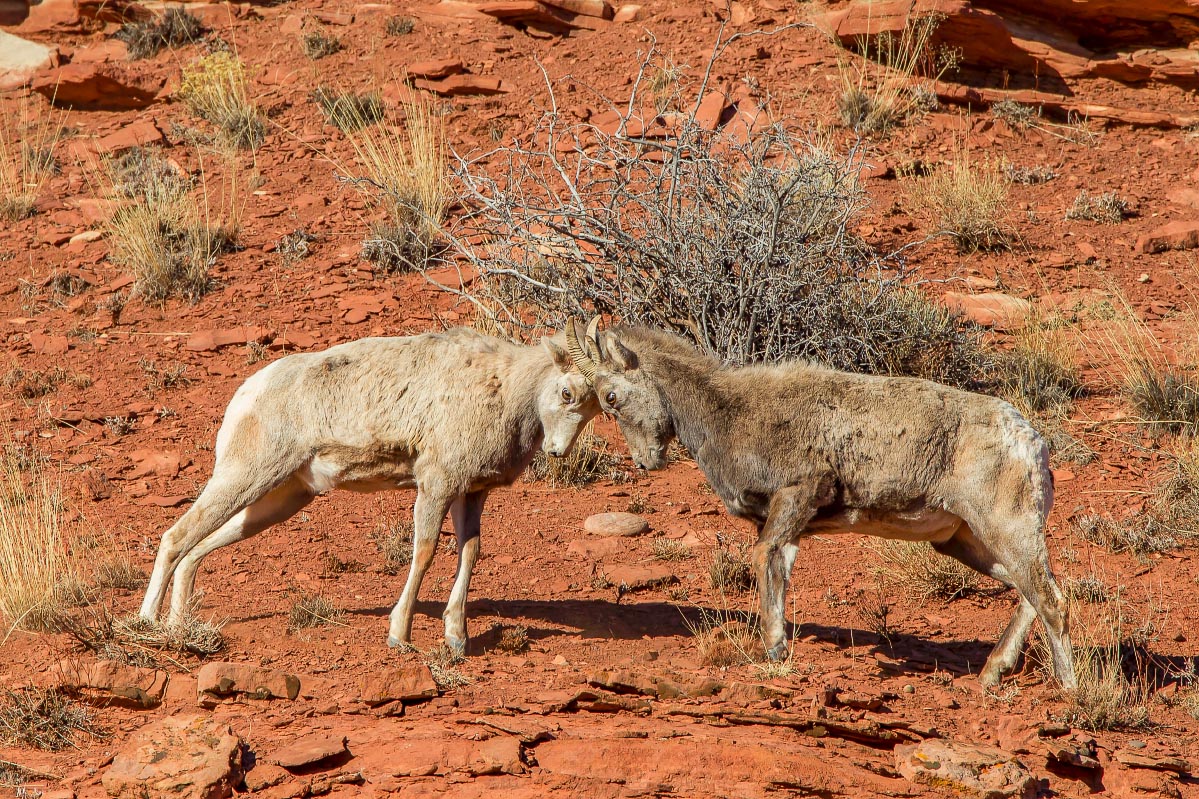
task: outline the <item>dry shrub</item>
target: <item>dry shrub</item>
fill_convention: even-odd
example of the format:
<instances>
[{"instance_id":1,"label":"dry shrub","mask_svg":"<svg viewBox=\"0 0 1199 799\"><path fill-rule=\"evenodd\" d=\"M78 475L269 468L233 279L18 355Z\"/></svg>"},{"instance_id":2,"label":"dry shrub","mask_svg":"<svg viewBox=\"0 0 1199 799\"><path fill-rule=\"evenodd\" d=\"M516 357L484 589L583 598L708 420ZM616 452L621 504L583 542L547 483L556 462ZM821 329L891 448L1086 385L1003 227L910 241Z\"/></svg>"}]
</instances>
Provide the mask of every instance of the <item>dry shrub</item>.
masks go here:
<instances>
[{"instance_id":1,"label":"dry shrub","mask_svg":"<svg viewBox=\"0 0 1199 799\"><path fill-rule=\"evenodd\" d=\"M137 157L126 156L108 166L112 193L128 198L118 205L106 224L111 261L130 270L135 278L135 292L147 300L161 303L173 295L195 300L208 291L210 284L208 272L216 257L234 247L236 229L209 225L193 192L190 181L180 175L160 157L142 150Z\"/></svg>"},{"instance_id":2,"label":"dry shrub","mask_svg":"<svg viewBox=\"0 0 1199 799\"><path fill-rule=\"evenodd\" d=\"M709 667L722 668L750 663L759 662L764 659L764 648L757 630L748 622L743 620L718 616L709 617L706 613L702 623L692 630L699 659L702 664Z\"/></svg>"},{"instance_id":3,"label":"dry shrub","mask_svg":"<svg viewBox=\"0 0 1199 799\"><path fill-rule=\"evenodd\" d=\"M1066 213L1066 220L1087 220L1110 224L1115 224L1124 220L1130 213L1130 206L1127 201L1114 192L1108 192L1093 196L1083 189L1076 197L1071 207Z\"/></svg>"},{"instance_id":4,"label":"dry shrub","mask_svg":"<svg viewBox=\"0 0 1199 799\"><path fill-rule=\"evenodd\" d=\"M440 258L445 248L441 227L448 208L446 176L447 158L443 121L430 103L422 101L405 105L403 123L393 114L386 116L380 125L370 125L356 109L349 115L361 123L345 129L356 155L360 170L351 180L372 206L381 208L385 219L374 223L363 245L363 257L387 272L422 269Z\"/></svg>"},{"instance_id":5,"label":"dry shrub","mask_svg":"<svg viewBox=\"0 0 1199 799\"><path fill-rule=\"evenodd\" d=\"M177 363L172 367L161 367L156 360L144 358L139 360L138 365L145 375L147 391L151 394L156 394L161 391L188 386L194 381L186 376L187 364Z\"/></svg>"},{"instance_id":6,"label":"dry shrub","mask_svg":"<svg viewBox=\"0 0 1199 799\"><path fill-rule=\"evenodd\" d=\"M1107 516L1083 515L1073 519L1074 526L1082 537L1090 543L1102 547L1115 554L1128 552L1141 557L1151 554L1168 551L1177 545L1177 538L1151 514L1139 513L1119 521Z\"/></svg>"},{"instance_id":7,"label":"dry shrub","mask_svg":"<svg viewBox=\"0 0 1199 799\"><path fill-rule=\"evenodd\" d=\"M48 751L59 751L74 747L78 736L104 737L105 733L96 723L87 707L73 701L63 694L53 689L25 688L17 690L6 690L0 700L0 741L7 745L16 745Z\"/></svg>"},{"instance_id":8,"label":"dry shrub","mask_svg":"<svg viewBox=\"0 0 1199 799\"><path fill-rule=\"evenodd\" d=\"M721 593L734 592L747 592L756 586L756 577L747 555L747 547L730 548L727 543L718 538L718 545L713 552L713 559L709 566L708 573L711 586Z\"/></svg>"},{"instance_id":9,"label":"dry shrub","mask_svg":"<svg viewBox=\"0 0 1199 799\"><path fill-rule=\"evenodd\" d=\"M523 625L502 625L498 641L495 648L500 651L510 654L520 654L529 650L529 639L527 627Z\"/></svg>"},{"instance_id":10,"label":"dry shrub","mask_svg":"<svg viewBox=\"0 0 1199 799\"><path fill-rule=\"evenodd\" d=\"M466 658L443 642L436 647L422 653L424 663L428 667L439 690L444 691L453 690L471 684L474 680L457 668Z\"/></svg>"},{"instance_id":11,"label":"dry shrub","mask_svg":"<svg viewBox=\"0 0 1199 799\"><path fill-rule=\"evenodd\" d=\"M944 16L935 14L910 17L898 37L887 31L872 37L860 37L855 44L856 54L837 46L841 91L837 99L837 109L843 125L861 134L885 133L911 115L930 108L929 95L935 108L936 94L926 86L911 87L912 78L919 73L934 81L955 65L954 55L948 51L933 52L931 38Z\"/></svg>"},{"instance_id":12,"label":"dry shrub","mask_svg":"<svg viewBox=\"0 0 1199 799\"><path fill-rule=\"evenodd\" d=\"M549 456L539 449L530 463L526 476L528 480L548 482L554 488L582 486L610 476L621 460L619 456L609 452L606 440L594 434L593 424L589 422L579 434L570 451L565 455L557 458Z\"/></svg>"},{"instance_id":13,"label":"dry shrub","mask_svg":"<svg viewBox=\"0 0 1199 799\"><path fill-rule=\"evenodd\" d=\"M870 542L869 547L885 565L877 571L880 578L921 603L934 599L948 602L977 591L979 574L955 559L940 554L926 542L915 542L888 540L879 540Z\"/></svg>"},{"instance_id":14,"label":"dry shrub","mask_svg":"<svg viewBox=\"0 0 1199 799\"><path fill-rule=\"evenodd\" d=\"M873 632L890 646L892 642L892 638L896 631L890 625L892 606L881 582L876 583L874 591L859 590L852 603L860 620L867 629Z\"/></svg>"},{"instance_id":15,"label":"dry shrub","mask_svg":"<svg viewBox=\"0 0 1199 799\"><path fill-rule=\"evenodd\" d=\"M1014 128L1026 129L1033 126L1041 117L1040 109L1011 100L1002 100L991 105L990 110L994 118L1004 121Z\"/></svg>"},{"instance_id":16,"label":"dry shrub","mask_svg":"<svg viewBox=\"0 0 1199 799\"><path fill-rule=\"evenodd\" d=\"M385 27L386 34L390 36L402 36L410 34L414 30L415 24L415 19L411 17L399 16L391 16L386 20Z\"/></svg>"},{"instance_id":17,"label":"dry shrub","mask_svg":"<svg viewBox=\"0 0 1199 799\"><path fill-rule=\"evenodd\" d=\"M322 595L303 592L290 608L287 628L290 633L298 630L325 626L340 625L344 612L334 605L332 601Z\"/></svg>"},{"instance_id":18,"label":"dry shrub","mask_svg":"<svg viewBox=\"0 0 1199 799\"><path fill-rule=\"evenodd\" d=\"M1063 590L1068 597L1079 602L1090 604L1101 604L1112 598L1112 592L1099 576L1089 574L1081 577L1069 577L1064 581Z\"/></svg>"},{"instance_id":19,"label":"dry shrub","mask_svg":"<svg viewBox=\"0 0 1199 799\"><path fill-rule=\"evenodd\" d=\"M170 48L191 43L200 39L204 31L201 21L182 6L169 7L154 19L140 22L130 22L123 25L113 37L126 43L130 57L134 59L150 58L165 48Z\"/></svg>"},{"instance_id":20,"label":"dry shrub","mask_svg":"<svg viewBox=\"0 0 1199 799\"><path fill-rule=\"evenodd\" d=\"M989 160L978 162L971 159L969 151L961 147L950 162L944 164L929 176L916 182L910 190L911 199L917 205L933 213L942 230L950 234L960 252L1003 249L1009 246L1009 233L1002 220L1008 209L1008 184L1000 170Z\"/></svg>"},{"instance_id":21,"label":"dry shrub","mask_svg":"<svg viewBox=\"0 0 1199 799\"><path fill-rule=\"evenodd\" d=\"M680 540L675 540L664 537L658 537L653 539L651 546L653 557L658 560L666 562L680 562L693 557L693 553L688 545Z\"/></svg>"},{"instance_id":22,"label":"dry shrub","mask_svg":"<svg viewBox=\"0 0 1199 799\"><path fill-rule=\"evenodd\" d=\"M98 562L95 567L95 579L98 587L104 589L117 589L131 591L143 587L147 581L147 575L134 563L126 552L118 551L109 554Z\"/></svg>"},{"instance_id":23,"label":"dry shrub","mask_svg":"<svg viewBox=\"0 0 1199 799\"><path fill-rule=\"evenodd\" d=\"M60 629L70 601L71 588L79 583L78 566L70 554L72 543L72 528L64 517L66 513L60 483L42 461L19 463L14 457L14 449L6 447L0 467L0 561L0 615L10 630L17 628L36 632Z\"/></svg>"},{"instance_id":24,"label":"dry shrub","mask_svg":"<svg viewBox=\"0 0 1199 799\"><path fill-rule=\"evenodd\" d=\"M176 94L196 115L215 125L228 143L240 148L257 148L265 140L265 124L259 111L250 98L248 81L244 65L232 52L218 51L198 59L183 70L182 82Z\"/></svg>"},{"instance_id":25,"label":"dry shrub","mask_svg":"<svg viewBox=\"0 0 1199 799\"><path fill-rule=\"evenodd\" d=\"M38 399L52 393L69 378L68 372L56 366L43 371L35 370L27 370L20 367L14 367L8 371L0 382L12 395L25 400L31 400Z\"/></svg>"},{"instance_id":26,"label":"dry shrub","mask_svg":"<svg viewBox=\"0 0 1199 799\"><path fill-rule=\"evenodd\" d=\"M221 629L221 624L212 620L201 619L192 612L188 612L175 622L150 621L138 616L114 619L112 624L113 640L119 643L166 652L184 653L205 657L221 651L226 645Z\"/></svg>"},{"instance_id":27,"label":"dry shrub","mask_svg":"<svg viewBox=\"0 0 1199 799\"><path fill-rule=\"evenodd\" d=\"M384 574L396 575L411 564L413 556L414 524L410 521L384 521L375 536L375 544L378 550L383 553L385 559L383 570Z\"/></svg>"},{"instance_id":28,"label":"dry shrub","mask_svg":"<svg viewBox=\"0 0 1199 799\"><path fill-rule=\"evenodd\" d=\"M1028 324L1016 334L1014 347L997 358L997 382L1002 395L1028 416L1043 414L1060 415L1066 411L1073 400L1082 394L1083 385L1073 348L1060 328L1038 317L1029 320Z\"/></svg>"},{"instance_id":29,"label":"dry shrub","mask_svg":"<svg viewBox=\"0 0 1199 799\"><path fill-rule=\"evenodd\" d=\"M65 115L58 115L24 104L19 112L6 113L0 119L0 220L11 223L30 217L35 213L37 199L45 184L59 169L54 151L63 133Z\"/></svg>"},{"instance_id":30,"label":"dry shrub","mask_svg":"<svg viewBox=\"0 0 1199 799\"><path fill-rule=\"evenodd\" d=\"M335 54L342 49L341 42L335 37L328 34L323 28L308 31L301 37L301 46L304 53L309 59L316 60Z\"/></svg>"},{"instance_id":31,"label":"dry shrub","mask_svg":"<svg viewBox=\"0 0 1199 799\"><path fill-rule=\"evenodd\" d=\"M355 131L379 123L384 117L385 111L380 95L376 92L361 93L344 92L322 86L313 91L312 97L325 115L328 122L344 132Z\"/></svg>"},{"instance_id":32,"label":"dry shrub","mask_svg":"<svg viewBox=\"0 0 1199 799\"><path fill-rule=\"evenodd\" d=\"M626 135L628 128L655 124L634 110L613 134L567 119L550 110L521 141L459 164L456 175L467 208L450 232L457 247L481 278L470 287L480 312L495 316L503 329L529 330L599 313L684 335L713 356L734 364L804 358L851 371L913 375L971 387L989 367L977 332L913 289L913 273L903 260L879 254L852 232L858 213L867 205L857 155L838 153L828 138L815 133L805 138L778 125L760 129L743 143L712 133L686 114L678 115L668 141ZM632 88L633 97L612 107L638 109L649 105L645 73L655 54L651 52Z\"/></svg>"},{"instance_id":33,"label":"dry shrub","mask_svg":"<svg viewBox=\"0 0 1199 799\"><path fill-rule=\"evenodd\" d=\"M1022 166L1017 166L1005 161L1002 170L1004 175L1010 182L1022 185L1038 185L1046 183L1058 176L1051 168L1039 165L1026 167Z\"/></svg>"}]
</instances>

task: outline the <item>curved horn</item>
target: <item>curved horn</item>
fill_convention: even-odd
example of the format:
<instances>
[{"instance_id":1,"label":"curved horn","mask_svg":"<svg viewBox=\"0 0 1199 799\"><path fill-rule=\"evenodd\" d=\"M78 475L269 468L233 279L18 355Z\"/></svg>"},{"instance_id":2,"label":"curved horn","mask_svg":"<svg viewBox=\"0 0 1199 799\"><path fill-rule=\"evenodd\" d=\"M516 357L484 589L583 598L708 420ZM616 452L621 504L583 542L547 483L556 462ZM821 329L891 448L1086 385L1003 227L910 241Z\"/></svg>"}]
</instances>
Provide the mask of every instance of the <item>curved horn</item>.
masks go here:
<instances>
[{"instance_id":1,"label":"curved horn","mask_svg":"<svg viewBox=\"0 0 1199 799\"><path fill-rule=\"evenodd\" d=\"M601 319L599 315L595 315L590 321L586 330L585 340L589 353L594 345L594 351L598 356L603 357L603 351L598 333L600 323Z\"/></svg>"},{"instance_id":2,"label":"curved horn","mask_svg":"<svg viewBox=\"0 0 1199 799\"><path fill-rule=\"evenodd\" d=\"M593 359L585 352L578 339L575 319L569 319L566 328L567 350L574 364L587 381L589 385L593 384L596 374L596 365Z\"/></svg>"}]
</instances>

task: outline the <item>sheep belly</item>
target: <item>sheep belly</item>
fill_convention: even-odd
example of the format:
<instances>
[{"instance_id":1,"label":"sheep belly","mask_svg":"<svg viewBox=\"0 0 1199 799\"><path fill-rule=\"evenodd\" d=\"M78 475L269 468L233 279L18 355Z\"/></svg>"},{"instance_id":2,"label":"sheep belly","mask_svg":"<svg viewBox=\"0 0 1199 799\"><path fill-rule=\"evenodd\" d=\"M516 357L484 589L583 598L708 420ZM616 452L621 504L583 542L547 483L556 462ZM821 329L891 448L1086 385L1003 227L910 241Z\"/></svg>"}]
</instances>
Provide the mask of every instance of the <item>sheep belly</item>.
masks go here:
<instances>
[{"instance_id":1,"label":"sheep belly","mask_svg":"<svg viewBox=\"0 0 1199 799\"><path fill-rule=\"evenodd\" d=\"M858 533L887 539L941 543L951 538L964 522L960 517L943 509L927 508L909 512L850 508L840 510L828 515L821 515L811 521L804 530L805 534L831 533Z\"/></svg>"}]
</instances>

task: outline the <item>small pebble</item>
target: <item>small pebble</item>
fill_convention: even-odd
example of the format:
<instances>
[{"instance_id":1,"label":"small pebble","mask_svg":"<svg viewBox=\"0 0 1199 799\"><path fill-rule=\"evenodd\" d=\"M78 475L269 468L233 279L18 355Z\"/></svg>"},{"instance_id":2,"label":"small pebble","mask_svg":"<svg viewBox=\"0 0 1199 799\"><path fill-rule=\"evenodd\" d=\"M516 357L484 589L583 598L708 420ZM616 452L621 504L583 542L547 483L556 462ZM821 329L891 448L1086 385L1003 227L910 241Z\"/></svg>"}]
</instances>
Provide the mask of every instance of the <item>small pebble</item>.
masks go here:
<instances>
[{"instance_id":1,"label":"small pebble","mask_svg":"<svg viewBox=\"0 0 1199 799\"><path fill-rule=\"evenodd\" d=\"M1144 741L1138 740L1130 740L1126 743L1130 748L1137 749L1144 749L1147 745Z\"/></svg>"},{"instance_id":2,"label":"small pebble","mask_svg":"<svg viewBox=\"0 0 1199 799\"><path fill-rule=\"evenodd\" d=\"M906 694L915 694L916 691L914 686L910 684L902 686L902 692Z\"/></svg>"}]
</instances>

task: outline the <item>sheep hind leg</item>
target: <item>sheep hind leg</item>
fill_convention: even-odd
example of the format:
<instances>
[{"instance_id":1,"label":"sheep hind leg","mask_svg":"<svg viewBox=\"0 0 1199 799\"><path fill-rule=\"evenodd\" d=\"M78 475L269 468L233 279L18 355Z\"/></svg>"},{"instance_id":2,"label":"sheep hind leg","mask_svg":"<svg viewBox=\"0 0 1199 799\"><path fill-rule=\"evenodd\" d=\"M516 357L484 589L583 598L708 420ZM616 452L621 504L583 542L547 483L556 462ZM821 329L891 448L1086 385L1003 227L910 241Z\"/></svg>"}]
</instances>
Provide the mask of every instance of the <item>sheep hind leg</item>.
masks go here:
<instances>
[{"instance_id":1,"label":"sheep hind leg","mask_svg":"<svg viewBox=\"0 0 1199 799\"><path fill-rule=\"evenodd\" d=\"M466 495L463 502L454 504L451 509L458 545L458 566L456 578L444 614L446 645L457 654L465 654L468 639L466 623L466 602L473 570L480 551L480 521L487 492L477 492Z\"/></svg>"},{"instance_id":2,"label":"sheep hind leg","mask_svg":"<svg viewBox=\"0 0 1199 799\"><path fill-rule=\"evenodd\" d=\"M311 502L315 496L299 479L293 478L237 513L223 525L200 542L179 563L174 574L169 621L179 621L185 615L191 602L196 575L201 562L207 555L219 548L250 538L268 528L289 518Z\"/></svg>"},{"instance_id":3,"label":"sheep hind leg","mask_svg":"<svg viewBox=\"0 0 1199 799\"><path fill-rule=\"evenodd\" d=\"M239 468L218 464L213 476L192 506L162 537L153 569L139 613L141 617L152 621L157 618L167 586L180 562L196 546L223 526L240 511L261 498L285 478L271 469L251 467Z\"/></svg>"},{"instance_id":4,"label":"sheep hind leg","mask_svg":"<svg viewBox=\"0 0 1199 799\"><path fill-rule=\"evenodd\" d=\"M396 649L410 645L412 621L418 592L424 577L432 563L442 522L452 503L462 502L463 498L447 492L432 489L430 485L420 485L414 507L414 531L413 554L408 577L400 597L390 615L388 645Z\"/></svg>"}]
</instances>

